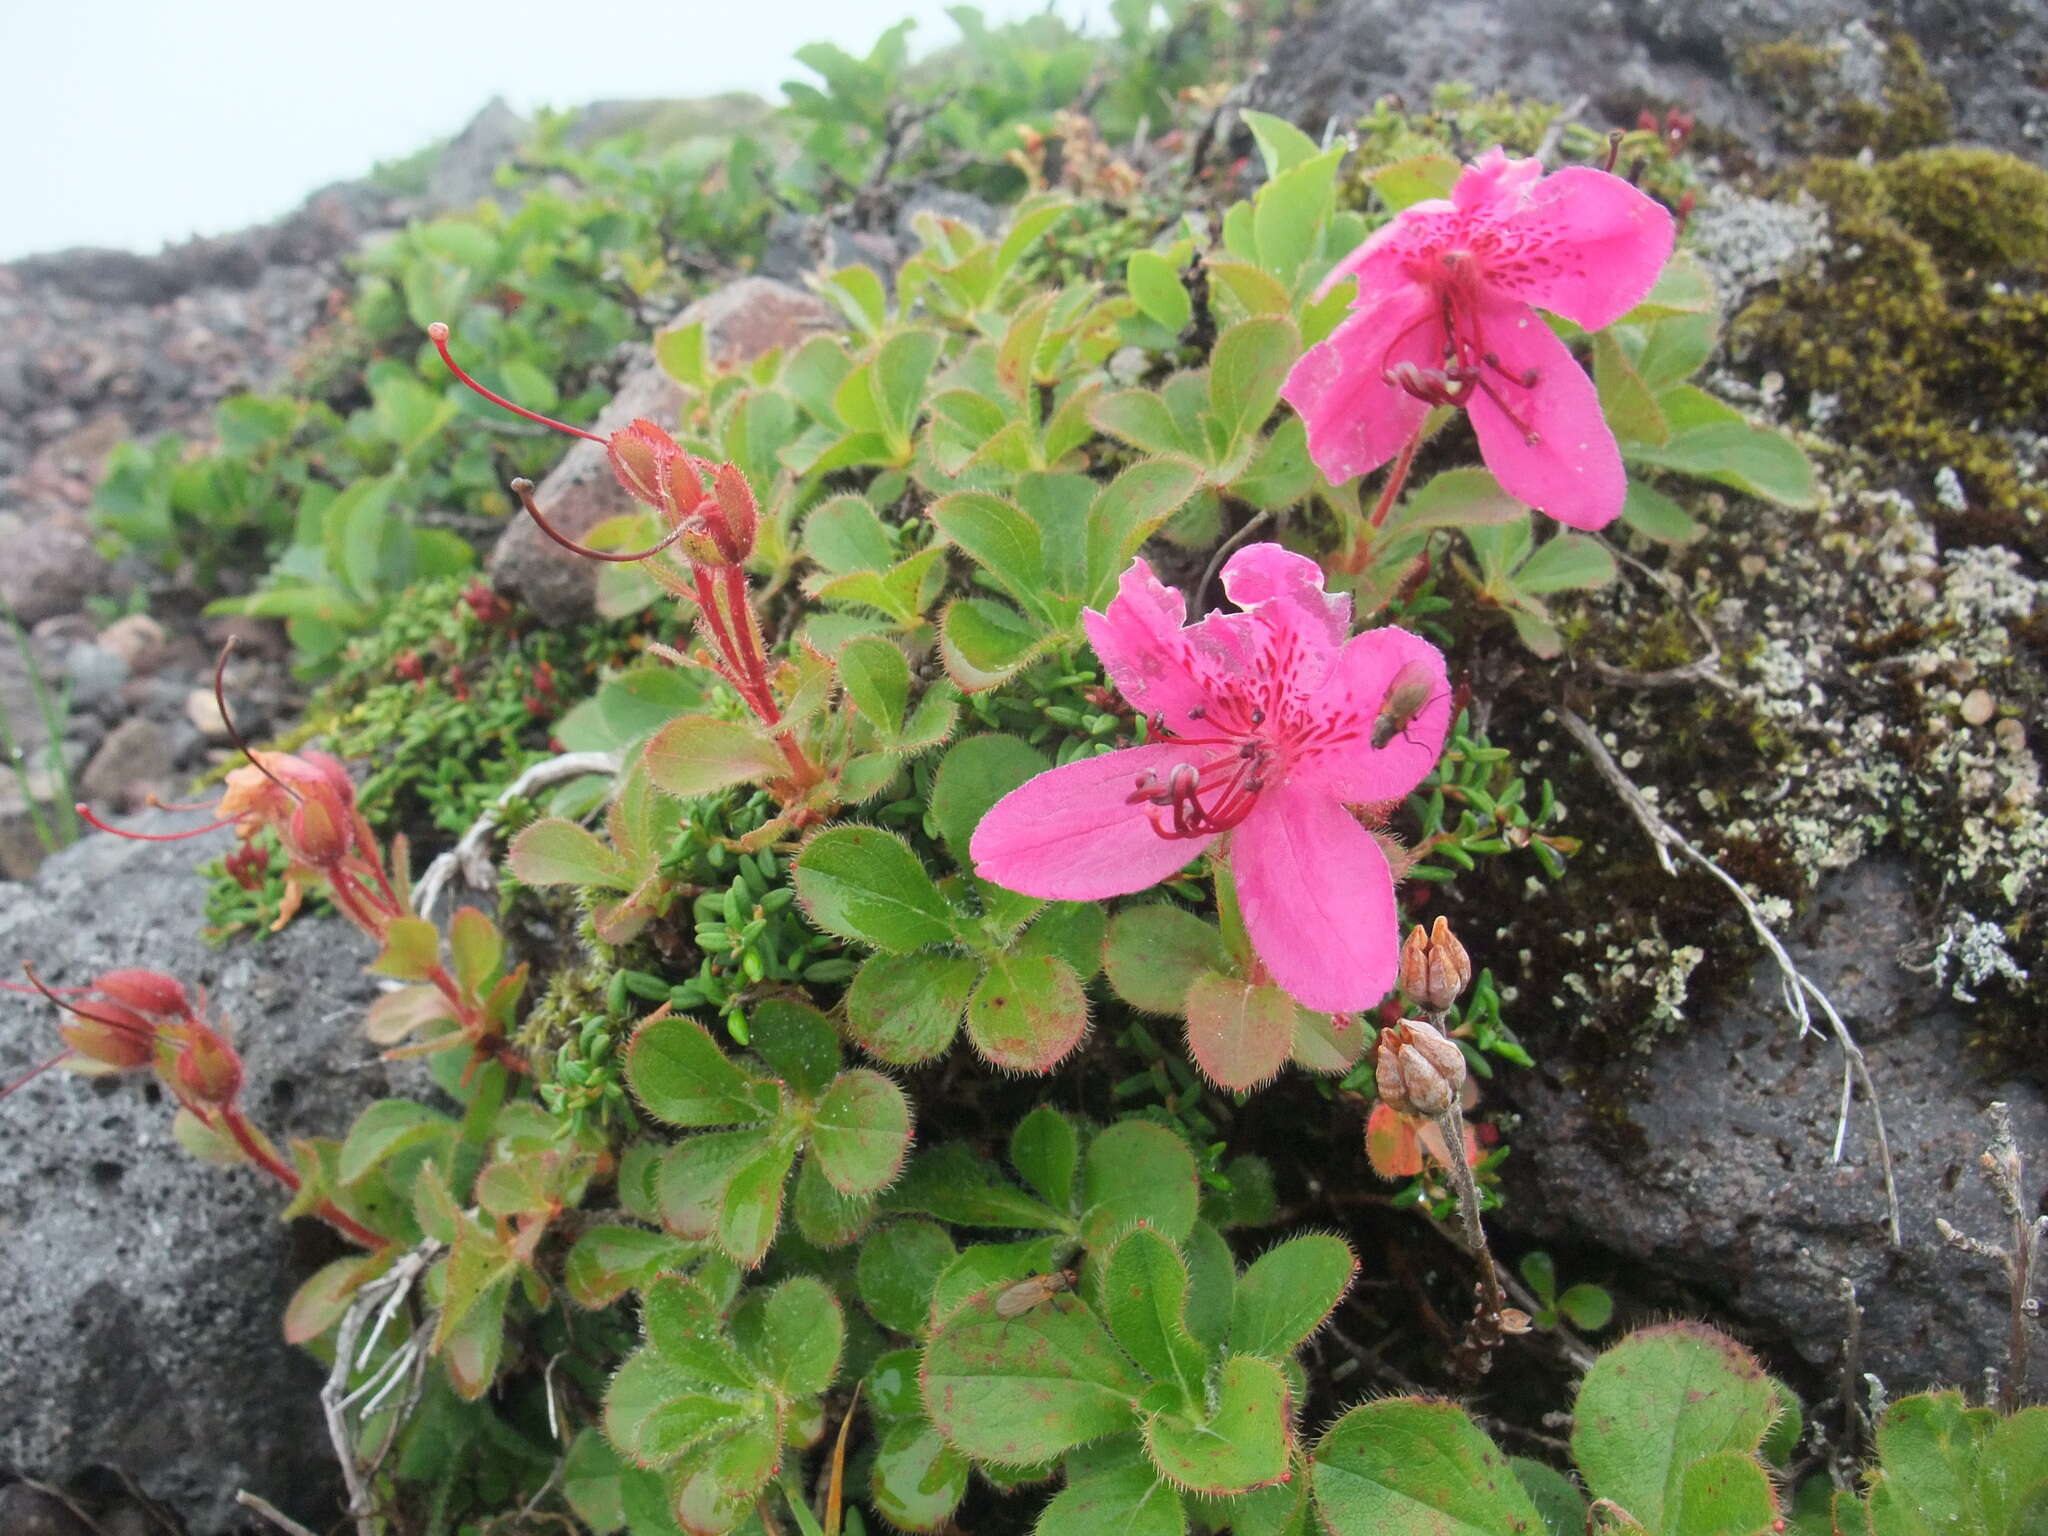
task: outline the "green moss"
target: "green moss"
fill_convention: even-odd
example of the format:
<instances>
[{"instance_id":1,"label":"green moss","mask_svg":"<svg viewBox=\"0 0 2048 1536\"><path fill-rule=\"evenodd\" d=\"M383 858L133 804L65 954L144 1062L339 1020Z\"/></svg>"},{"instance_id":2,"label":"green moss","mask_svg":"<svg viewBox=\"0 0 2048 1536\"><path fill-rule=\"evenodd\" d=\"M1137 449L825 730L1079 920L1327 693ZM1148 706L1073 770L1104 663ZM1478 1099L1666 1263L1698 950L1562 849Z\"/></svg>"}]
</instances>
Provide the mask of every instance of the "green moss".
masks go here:
<instances>
[{"instance_id":1,"label":"green moss","mask_svg":"<svg viewBox=\"0 0 2048 1536\"><path fill-rule=\"evenodd\" d=\"M1985 427L2030 425L2048 405L2048 233L2048 173L1995 150L1941 149L1868 165L1837 159L1814 160L1791 175L1787 184L1819 199L1832 214L1832 250L1741 312L1730 331L1735 345L1803 390L1835 398L1830 431L1930 474L1946 466L1961 479L1969 509L1949 520L1950 531L1972 542L2001 542L2043 553L2048 491L2024 481L2005 442Z\"/></svg>"},{"instance_id":2,"label":"green moss","mask_svg":"<svg viewBox=\"0 0 2048 1536\"><path fill-rule=\"evenodd\" d=\"M1914 235L1939 250L1948 266L2007 267L2048 262L2048 170L1998 150L1952 146L1900 155L1871 169L1891 214Z\"/></svg>"},{"instance_id":3,"label":"green moss","mask_svg":"<svg viewBox=\"0 0 2048 1536\"><path fill-rule=\"evenodd\" d=\"M1751 46L1738 53L1735 70L1742 81L1772 103L1782 115L1781 136L1797 147L1820 153L1853 154L1867 147L1887 157L1941 142L1951 132L1951 102L1945 87L1933 76L1918 45L1902 31L1885 38L1881 84L1875 101L1845 89L1842 65L1847 43L1791 38Z\"/></svg>"}]
</instances>

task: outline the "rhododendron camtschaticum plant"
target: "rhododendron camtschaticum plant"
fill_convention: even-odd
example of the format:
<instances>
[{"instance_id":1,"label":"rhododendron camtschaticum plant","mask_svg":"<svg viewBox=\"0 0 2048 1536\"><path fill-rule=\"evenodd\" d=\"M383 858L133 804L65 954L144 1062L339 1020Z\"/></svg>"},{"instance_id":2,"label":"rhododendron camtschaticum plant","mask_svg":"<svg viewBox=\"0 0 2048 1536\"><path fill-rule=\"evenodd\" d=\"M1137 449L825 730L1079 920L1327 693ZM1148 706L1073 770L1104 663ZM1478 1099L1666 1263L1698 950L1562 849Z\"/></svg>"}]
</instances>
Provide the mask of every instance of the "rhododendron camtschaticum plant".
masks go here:
<instances>
[{"instance_id":1,"label":"rhododendron camtschaticum plant","mask_svg":"<svg viewBox=\"0 0 2048 1536\"><path fill-rule=\"evenodd\" d=\"M1674 223L1666 209L1619 177L1588 167L1568 167L1546 176L1536 159L1511 159L1495 147L1464 172L1448 198L1407 207L1337 266L1328 282L1355 275L1359 283L1350 318L1297 362L1282 391L1306 422L1312 459L1333 484L1400 457L1384 506L1399 490L1433 405L1466 408L1487 467L1509 494L1576 528L1599 529L1620 514L1627 490L1621 456L1589 376L1536 310L1546 309L1592 331L1614 322L1649 294L1674 246Z\"/></svg>"},{"instance_id":2,"label":"rhododendron camtschaticum plant","mask_svg":"<svg viewBox=\"0 0 2048 1536\"><path fill-rule=\"evenodd\" d=\"M1182 594L1161 584L1143 560L1134 561L1106 612L1085 614L1088 635L1123 697L1150 720L1152 741L1041 773L998 803L978 826L970 846L977 874L997 884L1048 900L1096 900L1142 890L1169 877L1221 840L1251 945L1270 978L1310 1010L1337 1012L1369 1008L1393 985L1398 965L1398 924L1392 872L1380 842L1349 808L1384 806L1413 790L1440 755L1450 719L1450 696L1443 659L1431 644L1395 626L1350 636L1351 599L1326 592L1316 562L1267 542L1240 550L1223 569L1224 592L1243 612L1212 614L1189 626Z\"/></svg>"}]
</instances>

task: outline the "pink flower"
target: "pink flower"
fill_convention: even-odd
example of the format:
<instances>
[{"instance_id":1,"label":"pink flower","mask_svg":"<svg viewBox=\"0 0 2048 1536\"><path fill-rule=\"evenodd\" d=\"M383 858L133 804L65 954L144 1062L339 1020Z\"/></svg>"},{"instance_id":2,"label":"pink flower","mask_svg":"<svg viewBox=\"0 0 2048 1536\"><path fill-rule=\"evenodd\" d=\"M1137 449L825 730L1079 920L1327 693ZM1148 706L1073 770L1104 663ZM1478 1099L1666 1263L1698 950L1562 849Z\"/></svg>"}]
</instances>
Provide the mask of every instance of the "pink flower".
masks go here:
<instances>
[{"instance_id":1,"label":"pink flower","mask_svg":"<svg viewBox=\"0 0 2048 1536\"><path fill-rule=\"evenodd\" d=\"M1433 404L1467 408L1485 463L1508 493L1577 528L1601 528L1619 514L1626 493L1622 459L1589 377L1532 305L1552 311L1591 331L1612 323L1649 293L1673 248L1674 224L1666 209L1621 179L1590 167L1569 167L1546 176L1535 159L1511 160L1497 147L1464 172L1447 200L1427 200L1403 211L1336 267L1331 283L1354 273L1360 282L1351 317L1298 361L1282 391L1307 424L1312 458L1334 484L1371 470L1394 457L1417 432Z\"/></svg>"},{"instance_id":2,"label":"pink flower","mask_svg":"<svg viewBox=\"0 0 2048 1536\"><path fill-rule=\"evenodd\" d=\"M1381 845L1346 807L1395 801L1418 785L1440 754L1449 723L1450 697L1443 658L1429 642L1393 626L1350 637L1351 599L1325 593L1318 565L1269 542L1242 548L1222 570L1223 589L1243 612L1214 614L1188 626L1183 597L1134 560L1107 612L1084 615L1089 637L1125 700L1151 720L1154 741L1046 771L1004 798L981 821L970 846L977 873L986 880L1042 899L1095 900L1150 888L1223 838L1249 938L1272 979L1312 1011L1343 1012L1377 1003L1396 979L1399 935L1392 874Z\"/></svg>"}]
</instances>

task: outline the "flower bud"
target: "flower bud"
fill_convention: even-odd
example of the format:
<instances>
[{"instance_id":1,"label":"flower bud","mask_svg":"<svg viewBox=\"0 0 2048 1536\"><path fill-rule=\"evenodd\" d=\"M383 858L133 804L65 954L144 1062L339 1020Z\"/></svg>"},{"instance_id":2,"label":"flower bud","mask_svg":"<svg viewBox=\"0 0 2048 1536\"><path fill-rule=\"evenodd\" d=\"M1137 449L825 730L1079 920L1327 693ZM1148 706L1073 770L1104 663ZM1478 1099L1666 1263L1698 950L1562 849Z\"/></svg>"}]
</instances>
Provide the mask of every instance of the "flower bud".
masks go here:
<instances>
[{"instance_id":1,"label":"flower bud","mask_svg":"<svg viewBox=\"0 0 2048 1536\"><path fill-rule=\"evenodd\" d=\"M1380 1033L1375 1062L1376 1085L1380 1099L1396 1112L1433 1120L1455 1106L1467 1072L1461 1049L1429 1024L1415 1020L1403 1020Z\"/></svg>"},{"instance_id":2,"label":"flower bud","mask_svg":"<svg viewBox=\"0 0 2048 1536\"><path fill-rule=\"evenodd\" d=\"M324 795L314 795L303 801L293 813L284 836L286 848L295 860L322 869L330 869L346 857L352 845L352 827Z\"/></svg>"},{"instance_id":3,"label":"flower bud","mask_svg":"<svg viewBox=\"0 0 2048 1536\"><path fill-rule=\"evenodd\" d=\"M1411 930L1402 946L1399 975L1400 989L1422 1008L1439 1015L1451 1008L1470 982L1472 974L1469 956L1441 915L1427 933L1419 923Z\"/></svg>"},{"instance_id":4,"label":"flower bud","mask_svg":"<svg viewBox=\"0 0 2048 1536\"><path fill-rule=\"evenodd\" d=\"M741 564L751 557L755 546L758 524L758 509L754 495L744 475L736 465L728 462L718 466L714 472L712 491L724 529L724 538L720 541L727 549L729 561Z\"/></svg>"},{"instance_id":5,"label":"flower bud","mask_svg":"<svg viewBox=\"0 0 2048 1536\"><path fill-rule=\"evenodd\" d=\"M155 1028L145 1018L118 1003L96 1002L76 1014L75 1021L58 1025L59 1035L74 1055L113 1071L125 1071L149 1065L154 1055Z\"/></svg>"},{"instance_id":6,"label":"flower bud","mask_svg":"<svg viewBox=\"0 0 2048 1536\"><path fill-rule=\"evenodd\" d=\"M619 483L631 496L658 511L669 524L685 509L679 505L676 481L677 464L685 458L680 448L668 434L646 419L636 419L607 439L607 454Z\"/></svg>"},{"instance_id":7,"label":"flower bud","mask_svg":"<svg viewBox=\"0 0 2048 1536\"><path fill-rule=\"evenodd\" d=\"M141 1014L176 1017L188 1016L193 1008L185 988L176 980L165 975L142 969L122 969L104 973L94 981L93 989L113 1002Z\"/></svg>"},{"instance_id":8,"label":"flower bud","mask_svg":"<svg viewBox=\"0 0 2048 1536\"><path fill-rule=\"evenodd\" d=\"M231 1105L239 1095L243 1079L242 1066L235 1051L212 1029L200 1026L191 1031L174 1064L174 1091L192 1108L215 1109Z\"/></svg>"}]
</instances>

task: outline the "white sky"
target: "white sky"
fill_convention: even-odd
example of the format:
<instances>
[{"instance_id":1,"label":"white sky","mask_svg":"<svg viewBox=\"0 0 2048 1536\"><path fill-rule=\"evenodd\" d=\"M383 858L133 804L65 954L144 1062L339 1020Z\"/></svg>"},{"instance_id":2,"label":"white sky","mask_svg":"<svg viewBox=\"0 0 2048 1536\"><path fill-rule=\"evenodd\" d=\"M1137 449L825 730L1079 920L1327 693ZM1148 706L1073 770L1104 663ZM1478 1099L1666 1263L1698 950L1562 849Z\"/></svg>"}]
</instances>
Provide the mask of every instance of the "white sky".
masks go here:
<instances>
[{"instance_id":1,"label":"white sky","mask_svg":"<svg viewBox=\"0 0 2048 1536\"><path fill-rule=\"evenodd\" d=\"M779 102L782 79L815 79L789 56L801 43L828 38L859 54L892 22L914 15L913 51L924 53L958 38L944 0L619 0L609 5L505 0L0 0L0 259L86 243L149 250L169 241L233 230L286 212L317 186L353 176L456 131L495 94L523 112L608 98L702 95L749 88ZM1108 0L1055 0L1058 13L1101 29ZM1041 11L1046 0L981 0L991 20Z\"/></svg>"}]
</instances>

